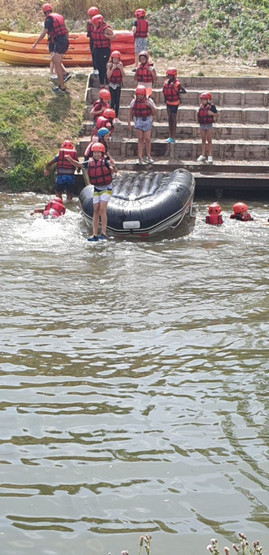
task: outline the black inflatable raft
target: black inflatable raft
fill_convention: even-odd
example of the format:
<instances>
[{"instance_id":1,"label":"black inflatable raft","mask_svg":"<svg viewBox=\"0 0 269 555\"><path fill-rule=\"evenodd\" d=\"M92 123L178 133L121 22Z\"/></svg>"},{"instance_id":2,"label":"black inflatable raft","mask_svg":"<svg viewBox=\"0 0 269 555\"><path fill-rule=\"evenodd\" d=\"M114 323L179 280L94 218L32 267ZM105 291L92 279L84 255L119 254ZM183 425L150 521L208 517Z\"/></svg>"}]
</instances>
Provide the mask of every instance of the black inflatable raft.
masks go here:
<instances>
[{"instance_id":1,"label":"black inflatable raft","mask_svg":"<svg viewBox=\"0 0 269 555\"><path fill-rule=\"evenodd\" d=\"M184 218L191 210L195 189L195 180L191 173L183 169L178 169L170 173L151 172L135 173L126 173L113 179L113 192L107 208L108 222L107 231L109 235L125 237L148 237L169 230L173 232L180 227ZM87 225L91 226L93 211L93 186L89 185L82 190L79 198Z\"/></svg>"}]
</instances>

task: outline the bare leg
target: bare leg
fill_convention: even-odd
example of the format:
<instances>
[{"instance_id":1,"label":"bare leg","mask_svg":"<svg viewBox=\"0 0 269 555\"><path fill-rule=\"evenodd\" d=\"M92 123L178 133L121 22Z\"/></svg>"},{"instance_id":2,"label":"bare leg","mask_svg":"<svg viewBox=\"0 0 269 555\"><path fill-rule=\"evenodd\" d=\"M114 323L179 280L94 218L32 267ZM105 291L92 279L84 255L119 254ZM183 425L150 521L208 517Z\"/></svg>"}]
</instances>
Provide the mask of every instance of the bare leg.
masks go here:
<instances>
[{"instance_id":1,"label":"bare leg","mask_svg":"<svg viewBox=\"0 0 269 555\"><path fill-rule=\"evenodd\" d=\"M96 236L98 235L99 218L100 212L100 203L94 203L93 206L93 211L94 209L93 216L92 226L93 228L93 235Z\"/></svg>"},{"instance_id":2,"label":"bare leg","mask_svg":"<svg viewBox=\"0 0 269 555\"><path fill-rule=\"evenodd\" d=\"M63 89L65 88L63 79L64 73L62 66L62 62L63 54L55 53L52 55L52 59L54 63L56 72L57 74L59 85L60 88Z\"/></svg>"},{"instance_id":3,"label":"bare leg","mask_svg":"<svg viewBox=\"0 0 269 555\"><path fill-rule=\"evenodd\" d=\"M202 153L201 151L202 156L205 156L206 148L206 130L202 129L200 129L201 136L202 142Z\"/></svg>"},{"instance_id":4,"label":"bare leg","mask_svg":"<svg viewBox=\"0 0 269 555\"><path fill-rule=\"evenodd\" d=\"M101 225L101 233L104 235L106 235L107 222L107 206L108 202L102 201L100 203L100 207Z\"/></svg>"},{"instance_id":5,"label":"bare leg","mask_svg":"<svg viewBox=\"0 0 269 555\"><path fill-rule=\"evenodd\" d=\"M146 156L150 158L151 152L151 130L144 132L144 136L146 152Z\"/></svg>"},{"instance_id":6,"label":"bare leg","mask_svg":"<svg viewBox=\"0 0 269 555\"><path fill-rule=\"evenodd\" d=\"M212 156L212 139L213 129L211 128L207 130L206 131L206 138L208 145L208 155L211 156Z\"/></svg>"},{"instance_id":7,"label":"bare leg","mask_svg":"<svg viewBox=\"0 0 269 555\"><path fill-rule=\"evenodd\" d=\"M136 129L136 132L138 140L138 158L141 159L142 159L143 148L144 140L144 134L142 130Z\"/></svg>"}]
</instances>

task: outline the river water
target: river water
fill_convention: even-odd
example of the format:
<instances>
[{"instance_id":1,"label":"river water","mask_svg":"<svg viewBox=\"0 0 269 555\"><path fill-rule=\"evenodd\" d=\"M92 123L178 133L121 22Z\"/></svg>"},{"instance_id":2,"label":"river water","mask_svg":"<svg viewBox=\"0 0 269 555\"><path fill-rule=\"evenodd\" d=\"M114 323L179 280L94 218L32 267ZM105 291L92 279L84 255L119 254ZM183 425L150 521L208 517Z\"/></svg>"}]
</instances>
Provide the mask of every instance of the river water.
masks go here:
<instances>
[{"instance_id":1,"label":"river water","mask_svg":"<svg viewBox=\"0 0 269 555\"><path fill-rule=\"evenodd\" d=\"M85 241L89 234L75 201L60 222L47 222L38 216L29 216L33 206L43 206L49 197L30 194L10 195L2 193L0 197L1 303L0 373L1 377L0 448L1 477L0 528L1 555L96 555L119 555L122 548L137 555L140 534L152 533L151 555L203 555L212 536L218 538L222 548L236 539L238 532L244 532L250 541L260 539L265 553L269 553L268 508L268 371L269 367L268 228L269 207L262 201L248 206L258 221L243 224L228 219L233 201L222 202L225 224L218 228L204 225L207 201L198 200L196 225L189 235L175 239L146 242L109 241L92 244Z\"/></svg>"}]
</instances>

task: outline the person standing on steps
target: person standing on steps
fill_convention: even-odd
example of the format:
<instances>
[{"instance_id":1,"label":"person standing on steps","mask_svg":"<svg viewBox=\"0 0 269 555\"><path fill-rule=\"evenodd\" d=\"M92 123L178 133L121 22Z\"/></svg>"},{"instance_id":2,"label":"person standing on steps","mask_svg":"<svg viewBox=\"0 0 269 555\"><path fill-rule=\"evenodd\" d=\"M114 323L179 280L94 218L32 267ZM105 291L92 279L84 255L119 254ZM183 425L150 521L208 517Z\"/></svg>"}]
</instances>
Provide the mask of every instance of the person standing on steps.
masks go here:
<instances>
[{"instance_id":1,"label":"person standing on steps","mask_svg":"<svg viewBox=\"0 0 269 555\"><path fill-rule=\"evenodd\" d=\"M143 51L147 51L147 43L148 31L149 27L148 22L145 18L146 14L145 10L141 8L135 10L134 14L136 18L133 25L132 31L134 35L135 53L135 68L132 70L135 71L138 65L139 61L139 54Z\"/></svg>"},{"instance_id":2,"label":"person standing on steps","mask_svg":"<svg viewBox=\"0 0 269 555\"><path fill-rule=\"evenodd\" d=\"M68 36L68 31L66 27L64 17L58 13L54 13L50 4L45 4L41 7L45 16L44 29L32 46L34 50L38 43L44 38L47 33L53 43L54 49L51 59L54 63L59 85L53 88L53 92L63 94L67 93L64 83L64 70L62 66L62 62L63 56L68 49L69 45Z\"/></svg>"},{"instance_id":3,"label":"person standing on steps","mask_svg":"<svg viewBox=\"0 0 269 555\"><path fill-rule=\"evenodd\" d=\"M82 163L72 160L69 155L65 158L78 168L86 168L89 178L90 183L94 186L93 201L93 218L92 222L93 230L93 236L87 240L92 241L98 241L98 239L107 239L106 233L107 223L107 205L112 193L112 172L117 170L111 167L110 162L107 156L105 156L105 146L98 142L92 144L91 148L92 156L87 161ZM99 220L101 220L101 234L98 235Z\"/></svg>"},{"instance_id":4,"label":"person standing on steps","mask_svg":"<svg viewBox=\"0 0 269 555\"><path fill-rule=\"evenodd\" d=\"M154 161L151 157L151 140L152 120L152 116L157 113L157 108L153 100L147 97L146 86L140 85L136 88L135 97L131 102L128 113L128 127L131 131L131 115L133 116L134 122L134 127L135 127L138 140L138 163L143 164L143 148L145 143L146 155L144 159L145 163L154 163Z\"/></svg>"},{"instance_id":5,"label":"person standing on steps","mask_svg":"<svg viewBox=\"0 0 269 555\"><path fill-rule=\"evenodd\" d=\"M123 82L123 78L125 74L123 65L121 61L121 53L115 49L111 54L111 58L107 65L107 78L109 85L109 89L111 96L111 100L110 107L115 110L116 117L114 121L116 123L121 123L118 118L119 112L121 89Z\"/></svg>"},{"instance_id":6,"label":"person standing on steps","mask_svg":"<svg viewBox=\"0 0 269 555\"><path fill-rule=\"evenodd\" d=\"M155 84L157 80L157 76L156 71L153 64L149 62L149 55L147 51L142 51L139 55L139 64L137 68L135 73L134 78L138 85L142 85L146 87L147 91L147 97L151 96L152 92L152 88L154 84Z\"/></svg>"},{"instance_id":7,"label":"person standing on steps","mask_svg":"<svg viewBox=\"0 0 269 555\"><path fill-rule=\"evenodd\" d=\"M94 74L98 74L98 70L95 63L93 53L93 43L92 36L93 26L92 19L94 16L99 14L99 11L97 7L93 6L88 9L87 13L89 17L89 18L87 22L87 36L89 39L89 45L92 57L93 72Z\"/></svg>"},{"instance_id":8,"label":"person standing on steps","mask_svg":"<svg viewBox=\"0 0 269 555\"><path fill-rule=\"evenodd\" d=\"M200 94L201 105L197 113L197 121L200 125L200 130L202 142L202 151L201 155L197 159L198 162L206 162L206 145L208 145L208 163L213 163L212 150L212 142L213 126L213 122L218 120L219 114L214 104L212 104L212 94L208 92L204 92Z\"/></svg>"},{"instance_id":9,"label":"person standing on steps","mask_svg":"<svg viewBox=\"0 0 269 555\"><path fill-rule=\"evenodd\" d=\"M90 114L93 118L95 124L97 119L100 116L102 116L105 110L110 107L109 100L110 102L111 97L110 92L106 89L105 88L99 90L98 98L93 104Z\"/></svg>"},{"instance_id":10,"label":"person standing on steps","mask_svg":"<svg viewBox=\"0 0 269 555\"><path fill-rule=\"evenodd\" d=\"M98 14L92 17L93 31L92 29L91 35L93 47L93 53L94 65L97 69L99 73L99 78L100 88L103 88L107 82L106 75L106 67L110 56L111 42L115 37L112 29L104 20L102 14Z\"/></svg>"},{"instance_id":11,"label":"person standing on steps","mask_svg":"<svg viewBox=\"0 0 269 555\"><path fill-rule=\"evenodd\" d=\"M177 77L177 68L171 67L166 70L166 79L163 85L163 92L167 110L168 117L169 135L165 142L170 143L174 143L176 139L177 115L179 104L181 103L180 94L186 94L187 91L184 88Z\"/></svg>"}]
</instances>

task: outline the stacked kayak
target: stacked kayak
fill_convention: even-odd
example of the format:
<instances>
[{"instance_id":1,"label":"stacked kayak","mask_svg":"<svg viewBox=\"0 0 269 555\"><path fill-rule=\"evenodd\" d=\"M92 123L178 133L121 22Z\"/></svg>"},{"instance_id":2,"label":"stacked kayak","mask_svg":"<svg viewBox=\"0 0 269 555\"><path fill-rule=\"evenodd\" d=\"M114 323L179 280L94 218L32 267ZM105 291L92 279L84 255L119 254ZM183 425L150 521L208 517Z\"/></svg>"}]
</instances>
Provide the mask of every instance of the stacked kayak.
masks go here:
<instances>
[{"instance_id":1,"label":"stacked kayak","mask_svg":"<svg viewBox=\"0 0 269 555\"><path fill-rule=\"evenodd\" d=\"M195 181L193 175L185 169L178 169L170 173L152 172L135 173L126 173L113 179L113 191L107 209L108 222L107 229L109 235L126 238L147 238L161 234L163 238L168 233L172 235L178 235L182 233L182 225L186 216L191 214L192 205L195 189ZM82 189L79 197L84 218L87 225L91 228L93 213L93 193L94 189L91 184Z\"/></svg>"},{"instance_id":2,"label":"stacked kayak","mask_svg":"<svg viewBox=\"0 0 269 555\"><path fill-rule=\"evenodd\" d=\"M0 62L16 65L48 66L50 62L50 55L48 49L48 42L46 38L41 41L33 51L32 46L38 36L37 34L15 33L14 32L0 31ZM89 40L85 33L69 33L69 48L67 52L63 57L63 61L66 66L92 66L92 59L89 47ZM134 40L132 31L114 31L116 38L111 44L113 50L119 50L122 54L121 58L123 65L127 66L133 64L135 60L134 53Z\"/></svg>"}]
</instances>

